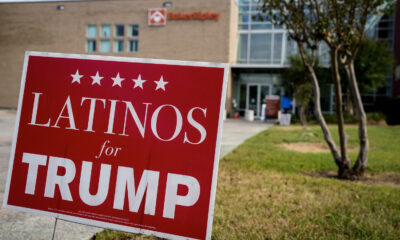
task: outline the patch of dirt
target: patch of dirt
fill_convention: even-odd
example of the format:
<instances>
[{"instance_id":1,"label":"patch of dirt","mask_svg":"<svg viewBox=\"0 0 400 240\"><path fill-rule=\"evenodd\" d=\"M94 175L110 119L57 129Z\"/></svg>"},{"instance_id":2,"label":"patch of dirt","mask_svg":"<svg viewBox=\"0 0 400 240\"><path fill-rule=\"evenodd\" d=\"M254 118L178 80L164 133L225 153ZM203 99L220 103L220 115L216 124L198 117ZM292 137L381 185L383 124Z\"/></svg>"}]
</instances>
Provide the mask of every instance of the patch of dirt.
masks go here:
<instances>
[{"instance_id":1,"label":"patch of dirt","mask_svg":"<svg viewBox=\"0 0 400 240\"><path fill-rule=\"evenodd\" d=\"M304 127L300 125L292 124L294 125L284 126L276 125L275 124L274 129L291 131L296 130L309 130L317 128L319 131L320 127L318 124L310 124L305 127ZM345 124L345 128L348 129L358 128L357 124ZM335 124L328 124L328 127L333 128L337 128L337 125Z\"/></svg>"},{"instance_id":2,"label":"patch of dirt","mask_svg":"<svg viewBox=\"0 0 400 240\"><path fill-rule=\"evenodd\" d=\"M289 131L296 130L310 130L310 128L308 127L304 128L303 126L299 125L292 125L288 126L274 126L274 128L276 128L280 130L291 130Z\"/></svg>"},{"instance_id":3,"label":"patch of dirt","mask_svg":"<svg viewBox=\"0 0 400 240\"><path fill-rule=\"evenodd\" d=\"M322 143L302 142L297 142L295 143L285 143L278 145L288 150L293 151L304 153L328 153L331 151L326 143ZM353 152L359 150L356 148L348 148L348 152Z\"/></svg>"},{"instance_id":4,"label":"patch of dirt","mask_svg":"<svg viewBox=\"0 0 400 240\"><path fill-rule=\"evenodd\" d=\"M393 186L400 187L400 173L387 172L385 173L365 173L363 177L357 181L353 181L351 182L369 185L389 185ZM304 173L305 175L313 177L332 178L337 178L337 172L335 171L320 171L318 172L310 172Z\"/></svg>"}]
</instances>

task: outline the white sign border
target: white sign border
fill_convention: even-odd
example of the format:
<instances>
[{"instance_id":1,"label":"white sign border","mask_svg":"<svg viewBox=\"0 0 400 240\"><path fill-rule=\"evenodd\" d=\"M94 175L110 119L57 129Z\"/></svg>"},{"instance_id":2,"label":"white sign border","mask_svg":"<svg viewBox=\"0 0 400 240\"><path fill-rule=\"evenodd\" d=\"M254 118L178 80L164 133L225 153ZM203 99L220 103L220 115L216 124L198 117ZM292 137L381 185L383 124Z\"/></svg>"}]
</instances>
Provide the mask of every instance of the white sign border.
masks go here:
<instances>
[{"instance_id":1,"label":"white sign border","mask_svg":"<svg viewBox=\"0 0 400 240\"><path fill-rule=\"evenodd\" d=\"M224 69L223 81L220 106L219 119L215 149L215 154L212 179L209 209L207 220L207 224L206 239L211 239L212 227L214 211L218 172L221 139L222 135L223 116L225 113L225 104L229 70L229 63L223 63L199 62L189 61L169 60L136 58L105 56L94 55L74 54L44 52L26 51L25 55L19 95L18 106L15 124L9 164L3 202L3 208L21 211L31 213L35 213L57 218L76 223L89 225L104 228L140 234L153 235L159 237L179 240L186 239L194 239L188 237L171 234L139 228L130 227L123 225L116 224L84 218L50 212L28 208L11 205L7 204L14 160L22 107L27 70L30 56L35 56L59 58L81 59L88 60L101 60L127 62L155 64L160 64L184 66L207 67L220 68Z\"/></svg>"}]
</instances>

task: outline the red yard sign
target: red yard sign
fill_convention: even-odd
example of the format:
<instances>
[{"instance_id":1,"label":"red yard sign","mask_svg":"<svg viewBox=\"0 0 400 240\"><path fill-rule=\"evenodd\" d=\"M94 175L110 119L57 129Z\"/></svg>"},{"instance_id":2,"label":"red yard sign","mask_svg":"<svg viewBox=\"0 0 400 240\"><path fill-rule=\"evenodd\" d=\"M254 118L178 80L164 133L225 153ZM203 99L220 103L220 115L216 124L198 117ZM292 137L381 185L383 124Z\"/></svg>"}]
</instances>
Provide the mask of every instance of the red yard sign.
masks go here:
<instances>
[{"instance_id":1,"label":"red yard sign","mask_svg":"<svg viewBox=\"0 0 400 240\"><path fill-rule=\"evenodd\" d=\"M75 222L130 232L149 234L172 239L210 239L218 169L219 151L228 66L223 64L75 55L28 52L25 57L17 119L3 206L12 209L43 214Z\"/></svg>"}]
</instances>

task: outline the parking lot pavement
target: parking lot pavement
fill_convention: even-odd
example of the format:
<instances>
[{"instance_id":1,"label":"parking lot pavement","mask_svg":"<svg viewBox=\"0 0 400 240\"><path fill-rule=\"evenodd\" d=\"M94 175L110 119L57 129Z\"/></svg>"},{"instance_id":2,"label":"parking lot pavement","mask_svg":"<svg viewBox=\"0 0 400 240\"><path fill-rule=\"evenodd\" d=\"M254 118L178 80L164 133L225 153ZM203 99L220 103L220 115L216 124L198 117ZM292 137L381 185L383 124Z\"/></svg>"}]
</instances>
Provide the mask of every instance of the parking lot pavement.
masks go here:
<instances>
[{"instance_id":1,"label":"parking lot pavement","mask_svg":"<svg viewBox=\"0 0 400 240\"><path fill-rule=\"evenodd\" d=\"M0 239L26 240L31 239L35 240L44 239L51 239L55 220L54 218L41 215L22 212L0 208ZM257 122L249 122L239 119L228 119L224 121L221 148L221 158L243 142L248 138L261 131L266 129L271 125ZM9 162L9 158L16 116L16 112L12 110L0 110L0 202L3 203L4 194ZM58 219L56 231L55 239L89 239L97 232L103 229L65 221Z\"/></svg>"}]
</instances>

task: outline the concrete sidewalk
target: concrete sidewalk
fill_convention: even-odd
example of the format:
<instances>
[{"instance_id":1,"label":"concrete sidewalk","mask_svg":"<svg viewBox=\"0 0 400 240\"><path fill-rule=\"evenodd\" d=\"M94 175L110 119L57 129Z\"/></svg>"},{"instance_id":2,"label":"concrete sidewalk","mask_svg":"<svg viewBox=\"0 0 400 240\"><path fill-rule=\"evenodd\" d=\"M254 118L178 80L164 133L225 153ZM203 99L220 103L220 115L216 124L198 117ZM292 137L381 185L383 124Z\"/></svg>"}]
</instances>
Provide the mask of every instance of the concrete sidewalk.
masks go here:
<instances>
[{"instance_id":1,"label":"concrete sidewalk","mask_svg":"<svg viewBox=\"0 0 400 240\"><path fill-rule=\"evenodd\" d=\"M21 212L0 208L0 239L26 240L31 239L35 240L40 239L51 239L55 218L40 215ZM245 141L246 139L263 130L267 129L270 125L257 122L250 123L240 119L228 119L224 121L221 148L221 158ZM14 128L14 124L16 116L15 111L0 110L0 203L2 204L3 200L9 162L9 156L11 149L11 145ZM103 229L59 220L57 224L55 239L89 239L97 232Z\"/></svg>"},{"instance_id":2,"label":"concrete sidewalk","mask_svg":"<svg viewBox=\"0 0 400 240\"><path fill-rule=\"evenodd\" d=\"M249 122L242 119L226 119L223 124L223 131L221 145L221 153L220 158L222 158L231 151L238 146L244 142L245 140L258 133L269 128L272 124L260 123L259 121Z\"/></svg>"}]
</instances>

